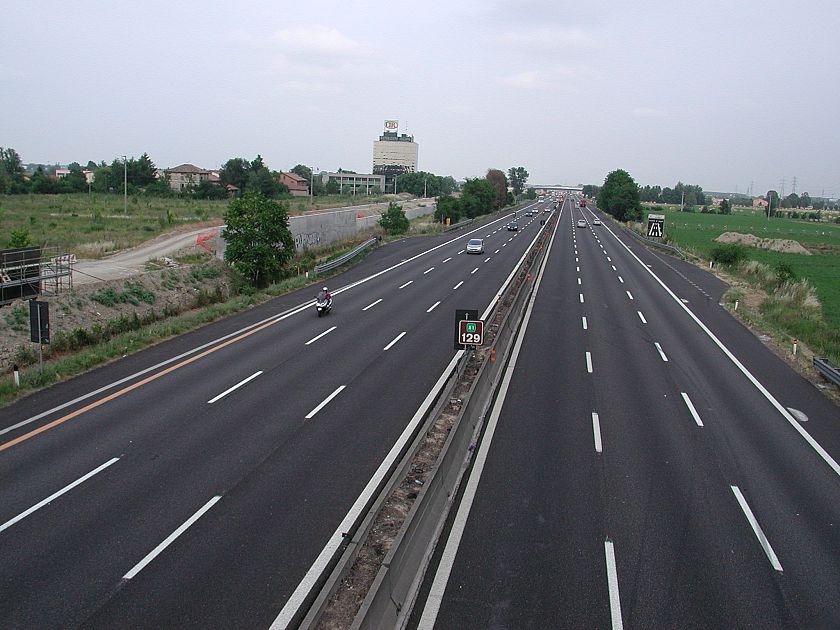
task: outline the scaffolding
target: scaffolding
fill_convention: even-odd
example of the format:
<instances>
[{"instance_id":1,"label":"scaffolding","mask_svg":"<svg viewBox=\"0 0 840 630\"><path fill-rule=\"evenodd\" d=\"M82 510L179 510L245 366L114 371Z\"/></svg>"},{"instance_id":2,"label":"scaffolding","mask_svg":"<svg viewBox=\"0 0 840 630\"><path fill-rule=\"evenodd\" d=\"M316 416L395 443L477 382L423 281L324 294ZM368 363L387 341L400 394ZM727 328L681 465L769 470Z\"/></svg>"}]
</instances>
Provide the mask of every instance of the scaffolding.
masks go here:
<instances>
[{"instance_id":1,"label":"scaffolding","mask_svg":"<svg viewBox=\"0 0 840 630\"><path fill-rule=\"evenodd\" d=\"M5 250L0 250L0 306L19 300L31 299L42 295L49 296L72 290L72 273L76 258L74 254L61 253L57 247L40 248L31 247Z\"/></svg>"}]
</instances>

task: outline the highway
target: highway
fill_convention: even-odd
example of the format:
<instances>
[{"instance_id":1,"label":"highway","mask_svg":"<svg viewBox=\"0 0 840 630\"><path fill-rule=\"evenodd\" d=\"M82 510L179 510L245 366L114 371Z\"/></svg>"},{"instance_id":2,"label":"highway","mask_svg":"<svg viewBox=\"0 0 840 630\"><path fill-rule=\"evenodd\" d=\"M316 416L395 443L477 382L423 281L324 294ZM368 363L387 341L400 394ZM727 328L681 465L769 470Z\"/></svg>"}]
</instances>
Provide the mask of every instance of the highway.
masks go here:
<instances>
[{"instance_id":1,"label":"highway","mask_svg":"<svg viewBox=\"0 0 840 630\"><path fill-rule=\"evenodd\" d=\"M4 628L65 627L106 628L250 628L285 627L323 566L342 544L342 535L358 518L366 496L438 380L456 356L452 346L455 308L487 309L536 236L543 216L519 217L520 231L508 232L509 210L449 235L408 239L378 248L354 268L329 281L335 309L320 319L311 304L318 286L287 295L40 392L0 411L0 614ZM468 256L463 248L470 237L485 238L485 254Z\"/></svg>"},{"instance_id":2,"label":"highway","mask_svg":"<svg viewBox=\"0 0 840 630\"><path fill-rule=\"evenodd\" d=\"M840 415L837 408L717 305L724 285L702 270L645 249L596 211L566 206L490 418L413 613L412 628L840 628Z\"/></svg>"}]
</instances>

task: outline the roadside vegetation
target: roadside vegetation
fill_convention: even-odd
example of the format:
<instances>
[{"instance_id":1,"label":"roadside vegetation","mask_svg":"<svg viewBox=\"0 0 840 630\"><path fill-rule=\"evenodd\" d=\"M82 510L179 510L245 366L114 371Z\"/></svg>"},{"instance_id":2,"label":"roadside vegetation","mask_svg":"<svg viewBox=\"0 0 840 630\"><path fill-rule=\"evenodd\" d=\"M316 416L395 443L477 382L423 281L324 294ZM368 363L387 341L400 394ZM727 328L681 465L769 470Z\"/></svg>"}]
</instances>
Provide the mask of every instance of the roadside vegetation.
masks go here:
<instances>
[{"instance_id":1,"label":"roadside vegetation","mask_svg":"<svg viewBox=\"0 0 840 630\"><path fill-rule=\"evenodd\" d=\"M769 218L760 210L734 207L731 214L689 213L657 206L645 210L666 214L665 229L667 241L708 264L710 260L734 286L724 295L724 303L734 309L735 301L739 302L738 314L753 325L773 333L788 345L795 338L807 345L817 356L827 357L833 364L840 365L840 285L838 273L840 269L840 224L788 218ZM761 249L734 243L720 243L715 240L726 232L750 234L767 239L783 239L798 242L807 250L807 254ZM759 299L747 299L747 291L760 294Z\"/></svg>"}]
</instances>

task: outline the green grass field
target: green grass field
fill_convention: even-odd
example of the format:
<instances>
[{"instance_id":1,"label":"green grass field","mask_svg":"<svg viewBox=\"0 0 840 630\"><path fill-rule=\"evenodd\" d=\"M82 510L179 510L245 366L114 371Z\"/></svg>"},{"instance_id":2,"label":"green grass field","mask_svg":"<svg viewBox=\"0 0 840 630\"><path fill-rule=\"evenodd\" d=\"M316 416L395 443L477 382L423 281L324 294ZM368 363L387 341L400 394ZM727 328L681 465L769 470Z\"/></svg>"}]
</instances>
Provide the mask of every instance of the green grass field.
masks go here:
<instances>
[{"instance_id":1,"label":"green grass field","mask_svg":"<svg viewBox=\"0 0 840 630\"><path fill-rule=\"evenodd\" d=\"M749 258L772 266L781 261L789 264L798 277L807 278L815 287L821 303L825 320L833 328L840 330L840 224L781 218L768 219L760 212L737 212L730 215L687 213L660 207L645 207L645 211L666 214L665 231L669 241L708 260L711 250L718 244L713 240L725 232L749 233L761 238L786 239L796 240L812 252L811 256L799 254L776 252L751 247L747 249Z\"/></svg>"},{"instance_id":2,"label":"green grass field","mask_svg":"<svg viewBox=\"0 0 840 630\"><path fill-rule=\"evenodd\" d=\"M27 229L34 244L49 247L56 247L64 253L76 254L80 258L97 258L112 252L135 246L162 233L178 227L215 219L221 220L228 206L228 201L195 200L180 198L154 198L130 195L125 212L123 195L78 193L65 195L0 195L0 249L7 246L12 229ZM312 206L307 197L287 199L289 214L297 214L315 208L321 209L387 201L385 196L332 195L315 198Z\"/></svg>"}]
</instances>

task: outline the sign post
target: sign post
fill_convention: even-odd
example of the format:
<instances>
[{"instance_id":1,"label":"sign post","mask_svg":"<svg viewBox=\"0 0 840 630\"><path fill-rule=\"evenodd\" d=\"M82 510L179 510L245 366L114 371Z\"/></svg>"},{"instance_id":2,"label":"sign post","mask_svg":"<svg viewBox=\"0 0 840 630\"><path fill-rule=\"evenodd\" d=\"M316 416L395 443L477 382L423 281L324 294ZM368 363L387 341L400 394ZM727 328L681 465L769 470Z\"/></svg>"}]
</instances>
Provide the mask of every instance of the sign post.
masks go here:
<instances>
[{"instance_id":1,"label":"sign post","mask_svg":"<svg viewBox=\"0 0 840 630\"><path fill-rule=\"evenodd\" d=\"M648 214L648 220L647 233L648 237L656 237L660 238L664 236L664 224L665 214Z\"/></svg>"},{"instance_id":2,"label":"sign post","mask_svg":"<svg viewBox=\"0 0 840 630\"><path fill-rule=\"evenodd\" d=\"M49 303L45 301L40 301L33 299L29 301L30 307L30 326L31 342L39 344L39 367L42 372L43 369L43 344L50 344L49 321Z\"/></svg>"}]
</instances>

